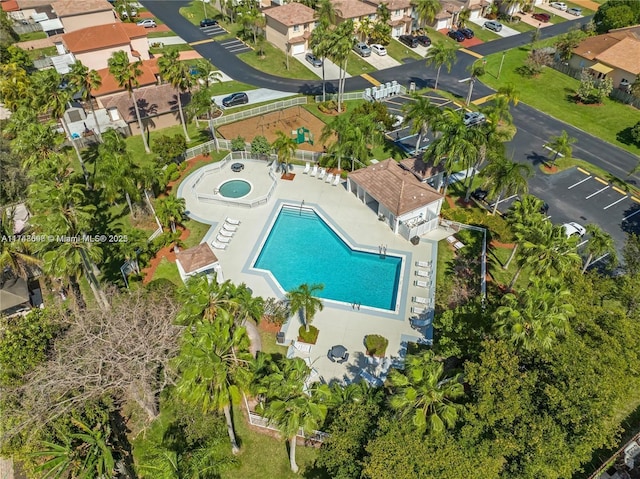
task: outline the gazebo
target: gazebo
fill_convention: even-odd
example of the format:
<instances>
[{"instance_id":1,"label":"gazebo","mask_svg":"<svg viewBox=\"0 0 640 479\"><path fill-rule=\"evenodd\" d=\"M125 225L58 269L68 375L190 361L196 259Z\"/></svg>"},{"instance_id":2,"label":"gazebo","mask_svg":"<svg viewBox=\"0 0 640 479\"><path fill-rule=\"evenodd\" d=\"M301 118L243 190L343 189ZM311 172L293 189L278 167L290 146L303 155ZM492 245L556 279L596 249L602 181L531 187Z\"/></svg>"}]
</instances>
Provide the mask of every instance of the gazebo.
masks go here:
<instances>
[{"instance_id":1,"label":"gazebo","mask_svg":"<svg viewBox=\"0 0 640 479\"><path fill-rule=\"evenodd\" d=\"M176 251L176 264L183 282L185 282L192 276L203 274L211 275L215 274L218 282L223 282L222 271L219 261L209 244L205 242L194 247L181 251Z\"/></svg>"},{"instance_id":2,"label":"gazebo","mask_svg":"<svg viewBox=\"0 0 640 479\"><path fill-rule=\"evenodd\" d=\"M440 211L444 196L428 185L420 181L414 174L401 166L398 162L391 158L350 173L347 179L347 189L378 214L378 219L388 224L394 232L409 240L415 236L419 236L437 228Z\"/></svg>"}]
</instances>

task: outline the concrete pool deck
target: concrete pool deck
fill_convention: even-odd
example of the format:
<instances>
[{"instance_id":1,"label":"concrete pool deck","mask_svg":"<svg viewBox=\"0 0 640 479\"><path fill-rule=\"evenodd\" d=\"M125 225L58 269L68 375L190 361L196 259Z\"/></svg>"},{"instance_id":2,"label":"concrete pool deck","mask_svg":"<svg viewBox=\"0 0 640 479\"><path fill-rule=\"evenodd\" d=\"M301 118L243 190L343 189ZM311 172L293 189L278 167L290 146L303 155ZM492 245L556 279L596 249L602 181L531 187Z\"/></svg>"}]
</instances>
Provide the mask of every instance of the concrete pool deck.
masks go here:
<instances>
[{"instance_id":1,"label":"concrete pool deck","mask_svg":"<svg viewBox=\"0 0 640 479\"><path fill-rule=\"evenodd\" d=\"M380 245L386 245L387 253L402 256L404 260L398 292L397 310L391 311L361 306L359 310L352 305L323 299L325 309L317 314L312 324L320 330L317 342L308 354L295 350L296 356L304 358L326 383L335 380L350 382L362 377L362 370L374 376L380 375L390 362L403 357L407 341L430 341L432 337L431 321L433 316L433 309L428 307L420 329L413 329L409 318L413 317L412 308L424 308L425 305L412 302L412 298L417 296L433 300L435 271L438 241L449 234L438 230L422 238L417 246L394 234L386 224L378 220L375 212L346 190L344 181L335 186L303 173L303 167L294 165L295 178L291 181L278 179L267 203L250 208L221 203L217 200L209 201L196 198L198 194L210 195L221 182L230 179L243 179L253 184L253 190L242 201L258 201L272 187L273 179L269 174L270 168L266 162L257 160L234 160L202 177L200 169L193 172L181 183L177 196L185 198L187 214L195 220L213 225L203 240L212 243L227 216L241 221L226 250L214 250L220 262L224 277L235 283L246 283L257 296L281 298L284 294L270 275L251 268L275 216L282 204L303 205L316 209L335 230L357 248L377 252ZM372 362L365 354L364 337L370 334L379 334L389 339L386 361ZM345 346L349 353L349 360L343 364L332 363L327 356L330 347L339 344ZM296 340L300 323L295 316L283 327L287 345ZM416 261L432 261L431 277L418 277L416 273ZM240 162L246 166L241 173L231 172L230 164ZM429 287L415 286L416 279L427 282ZM309 243L309 254L314 254L314 245ZM318 257L318 263L322 266L322 257Z\"/></svg>"}]
</instances>

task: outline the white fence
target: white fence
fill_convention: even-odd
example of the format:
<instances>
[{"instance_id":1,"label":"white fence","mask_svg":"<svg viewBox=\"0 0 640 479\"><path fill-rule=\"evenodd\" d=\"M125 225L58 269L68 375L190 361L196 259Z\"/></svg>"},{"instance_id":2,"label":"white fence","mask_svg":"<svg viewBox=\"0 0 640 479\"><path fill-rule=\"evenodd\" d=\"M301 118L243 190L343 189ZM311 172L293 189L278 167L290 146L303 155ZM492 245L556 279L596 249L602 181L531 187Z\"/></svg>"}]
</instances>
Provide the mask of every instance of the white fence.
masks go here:
<instances>
[{"instance_id":1,"label":"white fence","mask_svg":"<svg viewBox=\"0 0 640 479\"><path fill-rule=\"evenodd\" d=\"M238 121L255 116L300 105L307 104L307 97L297 97L292 99L280 101L273 103L250 109L226 115L210 120L210 122L213 126L217 126L235 122Z\"/></svg>"},{"instance_id":2,"label":"white fence","mask_svg":"<svg viewBox=\"0 0 640 479\"><path fill-rule=\"evenodd\" d=\"M344 101L349 100L356 100L365 98L363 90L358 92L348 92L343 94L342 98ZM325 96L326 101L337 100L338 94L334 93L326 93ZM314 99L316 103L322 102L322 95L316 95Z\"/></svg>"},{"instance_id":3,"label":"white fence","mask_svg":"<svg viewBox=\"0 0 640 479\"><path fill-rule=\"evenodd\" d=\"M260 427L268 429L275 431L279 431L275 426L271 425L268 419L254 412L248 411L249 421L251 425ZM321 431L313 430L310 435L306 435L303 428L300 428L297 434L297 437L301 437L308 441L320 443L324 442L330 435L326 433Z\"/></svg>"}]
</instances>

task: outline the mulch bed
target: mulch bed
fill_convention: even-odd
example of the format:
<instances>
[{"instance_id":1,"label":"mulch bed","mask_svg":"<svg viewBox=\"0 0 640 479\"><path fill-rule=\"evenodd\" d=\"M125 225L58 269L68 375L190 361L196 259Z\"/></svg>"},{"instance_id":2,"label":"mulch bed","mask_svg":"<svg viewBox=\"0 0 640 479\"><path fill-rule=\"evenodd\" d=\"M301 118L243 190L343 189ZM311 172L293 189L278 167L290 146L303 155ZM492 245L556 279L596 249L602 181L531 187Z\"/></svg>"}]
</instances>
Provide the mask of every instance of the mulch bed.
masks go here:
<instances>
[{"instance_id":1,"label":"mulch bed","mask_svg":"<svg viewBox=\"0 0 640 479\"><path fill-rule=\"evenodd\" d=\"M174 250L174 244L161 248L150 261L148 266L142 270L143 276L143 284L147 284L152 280L156 270L163 258L166 258L170 262L176 263L176 256ZM185 241L190 235L190 230L182 228L177 228L182 230L180 238L181 241Z\"/></svg>"},{"instance_id":2,"label":"mulch bed","mask_svg":"<svg viewBox=\"0 0 640 479\"><path fill-rule=\"evenodd\" d=\"M295 178L295 174L291 173L284 173L281 177L282 180L287 180L291 181Z\"/></svg>"}]
</instances>

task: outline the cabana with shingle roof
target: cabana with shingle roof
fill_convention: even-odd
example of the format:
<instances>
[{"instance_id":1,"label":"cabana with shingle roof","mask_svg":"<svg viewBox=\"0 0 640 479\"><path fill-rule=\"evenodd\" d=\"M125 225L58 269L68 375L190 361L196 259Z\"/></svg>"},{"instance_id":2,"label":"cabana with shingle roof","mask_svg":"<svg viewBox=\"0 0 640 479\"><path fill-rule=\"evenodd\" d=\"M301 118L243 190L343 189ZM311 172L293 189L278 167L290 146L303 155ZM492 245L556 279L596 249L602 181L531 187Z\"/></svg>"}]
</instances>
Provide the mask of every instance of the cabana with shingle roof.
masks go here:
<instances>
[{"instance_id":1,"label":"cabana with shingle roof","mask_svg":"<svg viewBox=\"0 0 640 479\"><path fill-rule=\"evenodd\" d=\"M392 159L384 161L350 173L347 179L347 189L377 213L379 220L387 223L395 233L401 235L407 239L424 234L437 228L439 214L444 197L429 185L420 181L413 173L402 167L399 163Z\"/></svg>"},{"instance_id":2,"label":"cabana with shingle roof","mask_svg":"<svg viewBox=\"0 0 640 479\"><path fill-rule=\"evenodd\" d=\"M181 251L176 251L176 264L182 279L185 283L189 277L201 274L205 274L211 276L215 274L218 282L223 282L222 272L219 261L208 243L204 242L197 246Z\"/></svg>"}]
</instances>

